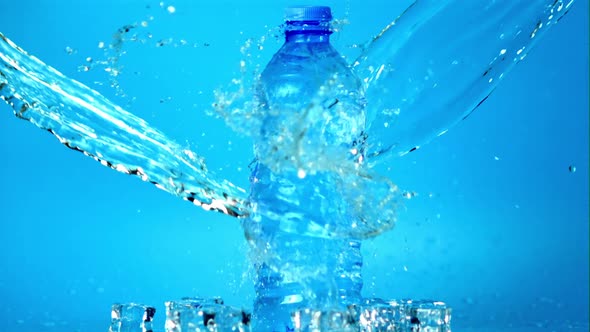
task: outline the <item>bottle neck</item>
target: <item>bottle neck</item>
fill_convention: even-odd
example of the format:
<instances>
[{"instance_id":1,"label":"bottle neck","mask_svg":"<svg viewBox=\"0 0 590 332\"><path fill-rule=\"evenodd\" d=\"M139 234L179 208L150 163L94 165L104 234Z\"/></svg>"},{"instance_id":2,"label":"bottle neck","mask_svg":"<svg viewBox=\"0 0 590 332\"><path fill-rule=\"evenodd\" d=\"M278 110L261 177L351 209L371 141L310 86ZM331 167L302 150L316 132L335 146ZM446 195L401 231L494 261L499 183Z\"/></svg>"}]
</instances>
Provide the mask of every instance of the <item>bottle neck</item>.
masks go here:
<instances>
[{"instance_id":1,"label":"bottle neck","mask_svg":"<svg viewBox=\"0 0 590 332\"><path fill-rule=\"evenodd\" d=\"M319 33L313 32L315 33L305 32L295 32L291 31L291 32L285 32L286 42L305 43L329 43L330 33Z\"/></svg>"},{"instance_id":2,"label":"bottle neck","mask_svg":"<svg viewBox=\"0 0 590 332\"><path fill-rule=\"evenodd\" d=\"M303 21L296 21L292 22L287 22L285 29L286 42L313 43L329 43L329 38L332 33L329 22Z\"/></svg>"}]
</instances>

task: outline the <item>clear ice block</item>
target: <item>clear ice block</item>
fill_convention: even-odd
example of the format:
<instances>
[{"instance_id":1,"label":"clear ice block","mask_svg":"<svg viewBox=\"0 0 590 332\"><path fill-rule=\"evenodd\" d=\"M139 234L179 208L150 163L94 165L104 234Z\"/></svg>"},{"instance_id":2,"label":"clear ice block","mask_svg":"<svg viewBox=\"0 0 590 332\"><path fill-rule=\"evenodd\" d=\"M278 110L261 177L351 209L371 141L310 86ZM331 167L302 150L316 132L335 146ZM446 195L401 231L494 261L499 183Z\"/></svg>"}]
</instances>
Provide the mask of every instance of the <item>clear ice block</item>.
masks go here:
<instances>
[{"instance_id":1,"label":"clear ice block","mask_svg":"<svg viewBox=\"0 0 590 332\"><path fill-rule=\"evenodd\" d=\"M200 332L204 331L211 332L250 332L250 315L242 310L229 306L224 305L221 298L206 299L200 298L190 298L186 297L179 300L166 302L166 319L165 328L166 332Z\"/></svg>"},{"instance_id":2,"label":"clear ice block","mask_svg":"<svg viewBox=\"0 0 590 332\"><path fill-rule=\"evenodd\" d=\"M318 310L307 308L294 311L291 316L293 329L288 331L301 332L327 332L331 331L346 332L359 332L357 322L357 314L354 306L350 306L348 309L340 310Z\"/></svg>"},{"instance_id":3,"label":"clear ice block","mask_svg":"<svg viewBox=\"0 0 590 332\"><path fill-rule=\"evenodd\" d=\"M451 309L447 307L445 303L438 301L418 301L406 300L404 304L405 307L404 332L451 332L451 328L450 324L451 318Z\"/></svg>"},{"instance_id":4,"label":"clear ice block","mask_svg":"<svg viewBox=\"0 0 590 332\"><path fill-rule=\"evenodd\" d=\"M111 316L111 325L108 332L153 332L152 324L156 309L153 307L134 303L122 304L117 303L112 305Z\"/></svg>"},{"instance_id":5,"label":"clear ice block","mask_svg":"<svg viewBox=\"0 0 590 332\"><path fill-rule=\"evenodd\" d=\"M372 299L367 299L360 305L359 322L359 332L375 332L398 331L403 331L403 324L405 320L405 308L402 302L394 300L390 301L385 301L381 299L376 298Z\"/></svg>"}]
</instances>

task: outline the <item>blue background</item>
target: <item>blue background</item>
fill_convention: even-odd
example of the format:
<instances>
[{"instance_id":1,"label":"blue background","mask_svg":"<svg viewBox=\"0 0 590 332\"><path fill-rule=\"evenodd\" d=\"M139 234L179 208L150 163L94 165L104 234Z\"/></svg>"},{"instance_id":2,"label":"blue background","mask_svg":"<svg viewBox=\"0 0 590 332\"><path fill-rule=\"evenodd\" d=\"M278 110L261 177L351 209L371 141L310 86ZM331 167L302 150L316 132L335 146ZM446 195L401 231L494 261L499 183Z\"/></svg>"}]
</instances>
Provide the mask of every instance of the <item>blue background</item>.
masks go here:
<instances>
[{"instance_id":1,"label":"blue background","mask_svg":"<svg viewBox=\"0 0 590 332\"><path fill-rule=\"evenodd\" d=\"M588 1L577 0L569 14L546 34L524 62L519 64L478 111L441 138L382 168L401 188L419 194L400 206L398 226L392 231L365 243L364 295L388 298L428 298L445 301L453 308L454 331L544 331L588 331L589 294L588 81ZM186 296L222 296L228 304L249 307L253 297L251 276L246 259L246 246L238 223L230 217L204 211L132 177L122 175L60 145L50 134L14 117L8 105L0 104L0 331L106 331L110 320L110 305L114 302L140 302L157 306L156 327L164 326L164 301ZM1 4L0 31L26 50L66 74L91 86L207 158L209 168L246 188L251 151L250 142L227 129L222 120L207 114L214 99L211 92L236 78L243 42L275 31L281 21L283 8L293 1L178 1L172 2L126 1L24 0ZM336 48L351 58L357 50L349 46L366 41L405 9L409 1L323 1L332 7L337 18L346 17L351 22L332 38ZM148 27L137 31L154 33L151 40L124 43L120 84L127 96L121 97L108 84L108 74L98 65L88 72L78 71L88 57L105 60L104 50L97 47L100 40L108 45L118 27L147 20ZM259 55L262 66L280 45L280 39L269 38ZM157 40L170 38L187 40L188 45L154 47ZM168 4L176 7L174 15L165 11Z\"/></svg>"}]
</instances>

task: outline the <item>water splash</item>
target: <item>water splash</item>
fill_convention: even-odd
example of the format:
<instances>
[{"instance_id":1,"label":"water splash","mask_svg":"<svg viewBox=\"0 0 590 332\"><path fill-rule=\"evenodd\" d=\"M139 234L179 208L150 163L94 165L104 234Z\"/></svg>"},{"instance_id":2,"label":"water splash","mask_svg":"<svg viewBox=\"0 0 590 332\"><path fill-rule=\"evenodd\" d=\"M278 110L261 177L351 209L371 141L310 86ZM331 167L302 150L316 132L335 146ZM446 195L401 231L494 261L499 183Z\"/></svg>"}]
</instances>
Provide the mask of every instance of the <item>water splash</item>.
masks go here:
<instances>
[{"instance_id":1,"label":"water splash","mask_svg":"<svg viewBox=\"0 0 590 332\"><path fill-rule=\"evenodd\" d=\"M239 64L239 76L234 78L228 86L215 91L216 100L213 105L218 115L224 119L227 125L235 131L252 138L257 144L257 161L279 174L286 172L296 173L288 187L301 190L306 182L315 189L310 193L306 202L290 199L290 193L276 193L273 185L263 190L280 200L282 204L264 205L255 202L251 205L256 215L274 220L287 232L297 229L299 233L325 238L349 238L362 239L376 236L394 227L396 220L396 213L401 195L396 185L386 178L375 173L364 165L364 118L356 116L360 112L342 107L352 104L348 99L359 98L351 92L342 91L337 77L333 76L321 85L316 94L300 113L289 110L280 111L280 117L271 117L276 121L277 135L267 135L262 133L263 122L269 118L269 110L259 98L261 63L268 41L276 40L276 29L258 39L248 39L241 49L242 59ZM335 220L347 220L351 222L326 227L325 215L330 215ZM253 179L257 181L272 183L278 179ZM338 114L333 118L326 118L330 114ZM314 181L307 181L306 177L314 177ZM348 143L335 145L335 141ZM326 96L339 96L332 99Z\"/></svg>"},{"instance_id":2,"label":"water splash","mask_svg":"<svg viewBox=\"0 0 590 332\"><path fill-rule=\"evenodd\" d=\"M424 0L415 2L403 15L388 26L365 48L365 52L354 64L357 72L366 81L369 129L360 135L353 146L333 151L315 141L310 145L302 138L309 128L305 124L314 123L325 105L313 99L304 119L292 119L301 123L278 137L296 139L274 144L297 170L300 178L323 170L337 174L342 194L334 203L352 207L362 224L350 226L354 235L347 231L326 232L327 236L369 237L391 228L395 220L395 206L400 194L396 186L371 172L364 157L396 153L402 155L417 148L421 142L446 132L450 126L468 115L481 104L510 68L525 57L536 39L568 11L572 3L559 0L540 0L518 3L506 0L480 3ZM2 36L0 40L0 94L13 108L17 116L53 133L66 146L79 151L116 170L142 178L165 190L201 206L235 216L244 216L249 214L245 191L224 180L217 180L197 154L174 143L160 132L152 128L143 120L125 111L91 89L66 77L25 52ZM276 27L259 39L250 39L241 50L240 77L235 78L228 88L216 91L215 109L233 130L248 134L258 133L262 119L256 98L256 86L264 59L265 42L279 39ZM122 42L151 40L149 33L143 37L131 32L147 25L142 22L124 26L118 30L108 50L114 54L105 61L111 70L111 84L118 91L117 75L121 72L118 59L122 55ZM276 159L264 164L282 166L272 153L267 157ZM302 147L308 152L315 149L320 153L302 154ZM449 42L448 36L458 36ZM324 88L331 89L327 81Z\"/></svg>"},{"instance_id":3,"label":"water splash","mask_svg":"<svg viewBox=\"0 0 590 332\"><path fill-rule=\"evenodd\" d=\"M160 188L208 210L214 210L236 217L248 216L252 207L247 201L245 191L225 180L217 181L214 174L207 170L204 159L191 150L183 148L152 127L147 122L116 105L97 92L78 82L70 79L24 51L0 34L0 97L12 107L16 116L52 133L66 146L93 158L103 165L126 174L135 175L155 185ZM302 177L309 176L320 170L333 172L340 195L329 195L333 206L342 208L343 213L357 215L356 222L345 227L325 230L322 237L331 238L353 237L358 238L372 237L394 227L395 221L395 207L399 199L397 187L385 178L366 172L362 166L360 149L328 151L326 144L313 155L325 157L298 161ZM261 118L248 113L256 106L252 102L253 90L258 74L265 42L278 38L277 29L269 29L269 35L255 40L250 38L241 50L245 58L240 64L242 77L231 83L230 90L218 91L217 110L234 130L248 131L260 124L256 121ZM287 145L282 155L301 156L302 144ZM263 214L277 220L284 217L272 209L266 209ZM232 113L224 114L221 105L225 105L224 98L229 98ZM310 119L300 119L301 125L293 127L304 132ZM236 114L237 101L244 102L246 106ZM318 226L311 222L306 226L316 234ZM109 68L118 67L112 57L107 62ZM117 80L111 82L113 88L120 92ZM109 47L115 55L122 51L116 47ZM370 196L362 194L370 190L376 194ZM340 163L329 157L342 158ZM321 106L317 101L311 105ZM309 114L319 116L317 111ZM316 106L310 109L318 111Z\"/></svg>"},{"instance_id":4,"label":"water splash","mask_svg":"<svg viewBox=\"0 0 590 332\"><path fill-rule=\"evenodd\" d=\"M452 0L442 1L418 0L367 45L364 52L353 64L356 71L363 80L367 91L367 129L346 149L328 144L321 140L326 106L321 92L335 89L329 82L325 82L303 112L281 112L280 134L270 138L260 134L263 120L268 117L257 92L260 76L260 50L266 39L250 40L241 49L243 59L240 63L241 76L234 79L229 87L216 91L215 109L232 129L252 137L255 141L263 139L267 151L257 151L263 163L275 171L291 168L296 169L300 177L325 171L339 174L338 183L342 183L339 197L330 197L330 204L342 208L336 210L355 215L363 222L343 229L326 231L324 236L350 236L363 238L373 236L392 228L395 222L395 208L400 197L397 187L370 171L376 156L406 154L432 138L446 133L453 124L465 118L484 101L512 67L524 58L539 36L567 12L572 3L559 0L538 0L521 3L510 1L461 2ZM317 225L310 224L308 217L297 220L317 232ZM272 213L272 207L266 207L268 217L279 220L282 214ZM310 138L313 131L320 133ZM379 186L388 183L385 190ZM371 191L375 195L363 195ZM344 207L353 208L354 213ZM359 193L358 188L366 190Z\"/></svg>"},{"instance_id":5,"label":"water splash","mask_svg":"<svg viewBox=\"0 0 590 332\"><path fill-rule=\"evenodd\" d=\"M12 107L17 117L28 121L56 136L62 144L93 158L105 166L124 173L137 176L143 180L153 183L157 187L202 207L207 210L215 210L234 217L240 217L247 214L244 201L245 191L224 180L218 181L213 173L207 170L204 159L192 151L183 148L152 127L145 121L114 104L96 91L74 80L68 78L53 68L48 66L35 57L28 54L0 33L0 97Z\"/></svg>"},{"instance_id":6,"label":"water splash","mask_svg":"<svg viewBox=\"0 0 590 332\"><path fill-rule=\"evenodd\" d=\"M402 155L415 150L430 140L447 132L450 127L468 116L484 102L515 64L523 60L541 36L567 13L574 0L487 1L421 0L415 3L377 35L354 64L356 72L364 81L367 89L368 111L367 148L369 157L388 155Z\"/></svg>"}]
</instances>

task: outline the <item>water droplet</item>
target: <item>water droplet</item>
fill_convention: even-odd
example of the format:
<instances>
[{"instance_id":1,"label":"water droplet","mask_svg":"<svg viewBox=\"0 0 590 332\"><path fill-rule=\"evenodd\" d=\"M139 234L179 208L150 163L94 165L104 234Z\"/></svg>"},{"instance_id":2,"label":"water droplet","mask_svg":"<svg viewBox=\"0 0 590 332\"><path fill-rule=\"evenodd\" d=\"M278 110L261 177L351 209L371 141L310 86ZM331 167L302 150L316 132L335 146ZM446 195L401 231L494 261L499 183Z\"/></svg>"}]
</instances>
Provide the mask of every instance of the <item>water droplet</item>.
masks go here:
<instances>
[{"instance_id":1,"label":"water droplet","mask_svg":"<svg viewBox=\"0 0 590 332\"><path fill-rule=\"evenodd\" d=\"M300 179L302 179L306 177L306 173L305 170L301 169L299 169L297 175Z\"/></svg>"},{"instance_id":2,"label":"water droplet","mask_svg":"<svg viewBox=\"0 0 590 332\"><path fill-rule=\"evenodd\" d=\"M167 11L171 14L175 13L176 12L176 8L173 6L168 6L167 9Z\"/></svg>"},{"instance_id":3,"label":"water droplet","mask_svg":"<svg viewBox=\"0 0 590 332\"><path fill-rule=\"evenodd\" d=\"M576 166L572 165L571 164L568 168L569 172L574 173L576 172Z\"/></svg>"},{"instance_id":4,"label":"water droplet","mask_svg":"<svg viewBox=\"0 0 590 332\"><path fill-rule=\"evenodd\" d=\"M408 192L410 191L402 193L402 196L407 199L410 199L417 196L418 194L415 192Z\"/></svg>"},{"instance_id":5,"label":"water droplet","mask_svg":"<svg viewBox=\"0 0 590 332\"><path fill-rule=\"evenodd\" d=\"M70 55L75 54L76 52L76 50L68 46L65 48L65 52Z\"/></svg>"},{"instance_id":6,"label":"water droplet","mask_svg":"<svg viewBox=\"0 0 590 332\"><path fill-rule=\"evenodd\" d=\"M98 48L100 49L104 48L105 44L103 41L100 41L98 44Z\"/></svg>"}]
</instances>

